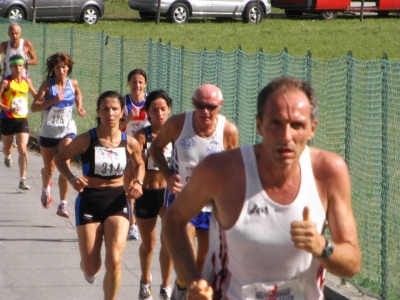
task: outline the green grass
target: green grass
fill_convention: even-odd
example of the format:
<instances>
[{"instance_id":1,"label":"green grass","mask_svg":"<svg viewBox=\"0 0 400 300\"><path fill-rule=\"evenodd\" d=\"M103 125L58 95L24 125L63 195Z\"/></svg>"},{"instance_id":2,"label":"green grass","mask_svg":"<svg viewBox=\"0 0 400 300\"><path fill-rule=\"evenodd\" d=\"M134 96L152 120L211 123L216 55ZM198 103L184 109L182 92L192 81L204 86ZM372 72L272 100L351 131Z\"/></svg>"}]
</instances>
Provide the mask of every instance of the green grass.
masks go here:
<instances>
[{"instance_id":1,"label":"green grass","mask_svg":"<svg viewBox=\"0 0 400 300\"><path fill-rule=\"evenodd\" d=\"M242 23L240 19L220 23L213 19L192 18L187 24L179 25L167 22L163 17L159 25L154 22L147 22L140 19L137 12L130 9L126 0L106 2L105 14L97 24L92 26L79 23L49 23L50 26L61 28L68 28L72 26L78 30L101 32L103 30L108 35L118 37L122 36L127 39L136 40L147 40L151 38L154 42L161 39L164 44L170 42L173 47L183 47L188 50L199 51L205 48L209 51L214 51L220 47L227 52L236 50L239 44L246 53L256 53L261 47L266 54L280 53L287 46L290 55L297 57L305 56L309 49L313 58L322 61L343 56L351 50L355 58L363 60L370 60L381 59L385 52L388 56L390 61L400 61L400 41L398 37L400 33L399 18L398 14L392 14L386 18L381 18L374 16L366 16L361 23L358 17L340 15L336 20L328 21L321 20L315 15L306 15L297 19L286 18L282 10L276 9L258 25L246 24Z\"/></svg>"}]
</instances>

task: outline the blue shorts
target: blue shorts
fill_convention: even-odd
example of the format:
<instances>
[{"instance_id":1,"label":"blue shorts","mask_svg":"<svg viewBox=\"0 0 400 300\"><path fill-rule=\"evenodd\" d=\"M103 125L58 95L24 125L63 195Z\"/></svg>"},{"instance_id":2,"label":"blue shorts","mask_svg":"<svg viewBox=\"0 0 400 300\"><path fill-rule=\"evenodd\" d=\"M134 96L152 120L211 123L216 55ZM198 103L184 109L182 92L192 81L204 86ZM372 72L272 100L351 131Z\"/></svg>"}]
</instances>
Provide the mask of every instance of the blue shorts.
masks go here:
<instances>
[{"instance_id":1,"label":"blue shorts","mask_svg":"<svg viewBox=\"0 0 400 300\"><path fill-rule=\"evenodd\" d=\"M170 207L174 201L176 197L176 195L171 193L168 188L165 188L164 201L163 205L167 207Z\"/></svg>"},{"instance_id":2,"label":"blue shorts","mask_svg":"<svg viewBox=\"0 0 400 300\"><path fill-rule=\"evenodd\" d=\"M59 143L62 140L66 138L74 139L76 136L77 135L73 133L69 133L62 138L51 138L40 136L39 139L39 145L45 148L49 148L56 147Z\"/></svg>"},{"instance_id":3,"label":"blue shorts","mask_svg":"<svg viewBox=\"0 0 400 300\"><path fill-rule=\"evenodd\" d=\"M209 228L211 217L211 212L207 212L201 211L197 217L193 218L190 222L197 230L209 230Z\"/></svg>"}]
</instances>

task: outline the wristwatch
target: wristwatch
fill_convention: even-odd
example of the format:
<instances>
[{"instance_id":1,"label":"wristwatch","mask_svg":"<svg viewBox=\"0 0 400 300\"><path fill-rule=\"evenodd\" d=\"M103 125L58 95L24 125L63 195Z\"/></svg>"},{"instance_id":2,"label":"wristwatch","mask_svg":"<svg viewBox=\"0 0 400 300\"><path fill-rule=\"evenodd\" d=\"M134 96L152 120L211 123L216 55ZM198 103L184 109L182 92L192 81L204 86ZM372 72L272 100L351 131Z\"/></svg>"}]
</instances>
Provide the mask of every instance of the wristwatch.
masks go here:
<instances>
[{"instance_id":1,"label":"wristwatch","mask_svg":"<svg viewBox=\"0 0 400 300\"><path fill-rule=\"evenodd\" d=\"M143 181L138 179L134 180L134 183L138 183L139 185L143 186Z\"/></svg>"},{"instance_id":2,"label":"wristwatch","mask_svg":"<svg viewBox=\"0 0 400 300\"><path fill-rule=\"evenodd\" d=\"M333 253L334 249L334 246L331 241L329 241L325 236L326 243L325 248L324 248L322 253L320 257L318 258L325 259L329 259Z\"/></svg>"}]
</instances>

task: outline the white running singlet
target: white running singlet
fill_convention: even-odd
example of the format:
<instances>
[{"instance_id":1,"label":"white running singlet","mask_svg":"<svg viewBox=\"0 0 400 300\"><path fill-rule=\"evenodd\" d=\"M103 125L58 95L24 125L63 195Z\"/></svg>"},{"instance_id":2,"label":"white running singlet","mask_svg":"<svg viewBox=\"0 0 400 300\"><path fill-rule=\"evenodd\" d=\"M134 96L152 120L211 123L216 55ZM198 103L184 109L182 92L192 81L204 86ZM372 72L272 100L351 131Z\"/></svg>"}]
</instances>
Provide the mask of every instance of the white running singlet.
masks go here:
<instances>
[{"instance_id":1,"label":"white running singlet","mask_svg":"<svg viewBox=\"0 0 400 300\"><path fill-rule=\"evenodd\" d=\"M207 138L196 135L193 129L192 120L194 111L188 111L186 113L184 125L181 133L177 140L175 141L173 151L172 172L180 175L181 183L183 187L186 185L190 178L194 168L197 164L209 154L224 151L223 136L225 121L225 117L218 114L218 122L214 134ZM203 211L211 211L211 206L207 206Z\"/></svg>"},{"instance_id":2,"label":"white running singlet","mask_svg":"<svg viewBox=\"0 0 400 300\"><path fill-rule=\"evenodd\" d=\"M11 69L10 71L9 61L11 57L15 55L19 55L23 57L23 58L25 62L28 58L23 49L24 43L24 39L20 39L20 43L18 48L17 49L13 49L11 45L11 41L8 41L6 54L5 55L3 64L4 66L4 75L3 73L4 78L10 75L11 75ZM23 71L22 76L27 78L28 76L26 68L24 68Z\"/></svg>"},{"instance_id":3,"label":"white running singlet","mask_svg":"<svg viewBox=\"0 0 400 300\"><path fill-rule=\"evenodd\" d=\"M261 185L253 146L240 147L245 168L246 192L242 210L236 223L232 228L225 230L221 228L213 213L210 225L209 250L203 270L203 275L214 289L214 299L300 299L311 300L324 299L323 290L326 271L317 258L304 250L296 249L291 240L290 230L291 222L303 219L303 210L306 205L310 208L310 219L316 223L318 232L322 232L324 228L326 217L316 186L312 168L309 149L306 147L300 158L301 182L298 194L295 200L289 205L281 205L273 201L267 194Z\"/></svg>"}]
</instances>

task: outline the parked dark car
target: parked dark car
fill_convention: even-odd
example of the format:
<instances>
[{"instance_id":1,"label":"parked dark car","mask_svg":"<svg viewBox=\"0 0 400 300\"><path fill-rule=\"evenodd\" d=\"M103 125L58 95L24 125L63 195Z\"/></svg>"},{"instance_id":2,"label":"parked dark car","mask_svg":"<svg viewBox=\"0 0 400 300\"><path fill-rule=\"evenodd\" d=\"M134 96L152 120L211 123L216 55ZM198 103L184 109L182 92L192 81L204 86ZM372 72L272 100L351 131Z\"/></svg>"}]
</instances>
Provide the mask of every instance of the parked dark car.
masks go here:
<instances>
[{"instance_id":1,"label":"parked dark car","mask_svg":"<svg viewBox=\"0 0 400 300\"><path fill-rule=\"evenodd\" d=\"M50 20L70 20L68 21L77 20L81 20L90 25L97 23L98 19L104 14L104 0L36 0L36 19L41 21ZM0 17L9 18L13 23L19 19L32 20L33 16L33 0L0 0Z\"/></svg>"}]
</instances>

